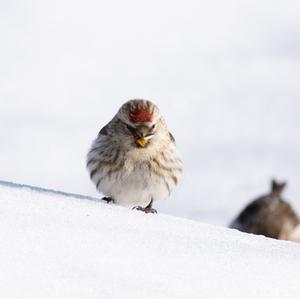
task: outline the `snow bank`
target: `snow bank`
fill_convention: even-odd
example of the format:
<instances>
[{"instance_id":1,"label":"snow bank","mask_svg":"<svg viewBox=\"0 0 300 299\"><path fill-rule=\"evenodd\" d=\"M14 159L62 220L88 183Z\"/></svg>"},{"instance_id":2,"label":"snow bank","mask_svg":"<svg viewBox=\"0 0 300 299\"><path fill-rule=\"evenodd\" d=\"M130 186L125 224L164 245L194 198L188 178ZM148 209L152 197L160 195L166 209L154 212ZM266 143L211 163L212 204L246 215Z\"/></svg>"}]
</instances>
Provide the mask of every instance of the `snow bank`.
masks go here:
<instances>
[{"instance_id":1,"label":"snow bank","mask_svg":"<svg viewBox=\"0 0 300 299\"><path fill-rule=\"evenodd\" d=\"M300 271L300 246L289 242L273 240L258 236L243 234L236 231L163 215L146 215L140 212L103 203L92 198L4 182L0 182L0 235L1 239L0 254L0 298L7 298L127 298L297 298L300 293L299 277Z\"/></svg>"}]
</instances>

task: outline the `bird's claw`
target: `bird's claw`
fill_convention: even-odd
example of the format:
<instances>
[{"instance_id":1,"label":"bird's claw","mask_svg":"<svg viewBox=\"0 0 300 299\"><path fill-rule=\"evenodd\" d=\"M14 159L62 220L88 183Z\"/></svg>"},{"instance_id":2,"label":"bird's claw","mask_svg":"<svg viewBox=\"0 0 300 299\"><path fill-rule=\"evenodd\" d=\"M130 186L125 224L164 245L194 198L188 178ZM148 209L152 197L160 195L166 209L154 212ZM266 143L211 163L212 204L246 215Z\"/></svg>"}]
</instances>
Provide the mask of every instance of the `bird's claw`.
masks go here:
<instances>
[{"instance_id":1,"label":"bird's claw","mask_svg":"<svg viewBox=\"0 0 300 299\"><path fill-rule=\"evenodd\" d=\"M102 200L107 202L108 203L112 203L110 202L114 203L114 202L113 198L109 197L103 197Z\"/></svg>"},{"instance_id":2,"label":"bird's claw","mask_svg":"<svg viewBox=\"0 0 300 299\"><path fill-rule=\"evenodd\" d=\"M151 207L146 207L144 208L140 206L136 206L131 209L136 210L144 212L147 214L150 213L157 213L157 210Z\"/></svg>"}]
</instances>

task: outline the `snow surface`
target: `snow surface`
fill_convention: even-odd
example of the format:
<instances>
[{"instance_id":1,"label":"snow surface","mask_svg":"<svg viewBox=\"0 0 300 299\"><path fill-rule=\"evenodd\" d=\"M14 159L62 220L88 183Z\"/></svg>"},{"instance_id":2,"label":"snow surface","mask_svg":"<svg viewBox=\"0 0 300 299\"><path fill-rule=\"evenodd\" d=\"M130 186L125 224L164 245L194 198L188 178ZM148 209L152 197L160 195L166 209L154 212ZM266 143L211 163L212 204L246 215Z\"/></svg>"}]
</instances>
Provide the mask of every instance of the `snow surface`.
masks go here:
<instances>
[{"instance_id":1,"label":"snow surface","mask_svg":"<svg viewBox=\"0 0 300 299\"><path fill-rule=\"evenodd\" d=\"M237 231L164 215L146 215L137 211L103 203L93 198L5 182L0 182L0 266L0 297L9 299L90 298L96 299L109 298L228 298L298 298L300 293L299 277L300 273L300 246L291 242L274 240L259 236L244 234Z\"/></svg>"},{"instance_id":2,"label":"snow surface","mask_svg":"<svg viewBox=\"0 0 300 299\"><path fill-rule=\"evenodd\" d=\"M0 5L0 141L0 179L24 183L93 196L98 196L85 168L85 156L92 141L102 126L110 120L124 101L136 97L141 97L155 101L160 107L170 129L175 137L184 161L184 174L171 200L158 203L156 207L165 213L226 226L248 201L267 191L270 178L286 179L289 183L285 197L300 211L299 157L300 147L300 91L299 87L300 69L300 0L275 1L271 0L213 0L209 1L189 0L154 0L150 1L120 0L103 1L99 0L1 0Z\"/></svg>"}]
</instances>

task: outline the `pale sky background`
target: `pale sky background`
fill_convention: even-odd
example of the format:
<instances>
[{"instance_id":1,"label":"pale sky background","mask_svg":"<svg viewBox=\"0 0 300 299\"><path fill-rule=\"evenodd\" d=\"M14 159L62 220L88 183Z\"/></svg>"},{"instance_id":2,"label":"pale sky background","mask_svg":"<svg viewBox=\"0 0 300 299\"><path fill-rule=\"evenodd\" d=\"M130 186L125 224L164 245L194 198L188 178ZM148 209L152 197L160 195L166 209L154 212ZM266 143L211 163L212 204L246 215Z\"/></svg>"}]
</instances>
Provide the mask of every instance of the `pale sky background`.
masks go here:
<instances>
[{"instance_id":1,"label":"pale sky background","mask_svg":"<svg viewBox=\"0 0 300 299\"><path fill-rule=\"evenodd\" d=\"M98 196L85 168L85 156L99 129L113 117L122 103L132 98L145 98L153 101L160 107L170 129L175 136L185 164L183 178L171 198L156 205L160 212L217 224L226 225L248 201L267 191L270 178L275 177L289 181L286 197L300 212L300 136L300 1L220 1L67 1L13 1L0 0L0 179L86 195Z\"/></svg>"}]
</instances>

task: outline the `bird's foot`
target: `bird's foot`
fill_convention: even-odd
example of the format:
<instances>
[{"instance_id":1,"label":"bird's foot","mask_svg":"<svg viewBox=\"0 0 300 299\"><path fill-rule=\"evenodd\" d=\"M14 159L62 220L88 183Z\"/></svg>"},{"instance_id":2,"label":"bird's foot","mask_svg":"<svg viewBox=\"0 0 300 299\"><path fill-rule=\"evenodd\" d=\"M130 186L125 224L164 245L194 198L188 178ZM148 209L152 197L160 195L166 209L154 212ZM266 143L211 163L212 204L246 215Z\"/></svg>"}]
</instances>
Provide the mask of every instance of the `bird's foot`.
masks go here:
<instances>
[{"instance_id":1,"label":"bird's foot","mask_svg":"<svg viewBox=\"0 0 300 299\"><path fill-rule=\"evenodd\" d=\"M114 199L111 197L103 197L102 200L107 202L108 203L114 203Z\"/></svg>"},{"instance_id":2,"label":"bird's foot","mask_svg":"<svg viewBox=\"0 0 300 299\"><path fill-rule=\"evenodd\" d=\"M150 213L157 213L157 210L153 208L148 206L144 208L140 206L136 206L132 208L132 209L144 212L147 214Z\"/></svg>"}]
</instances>

